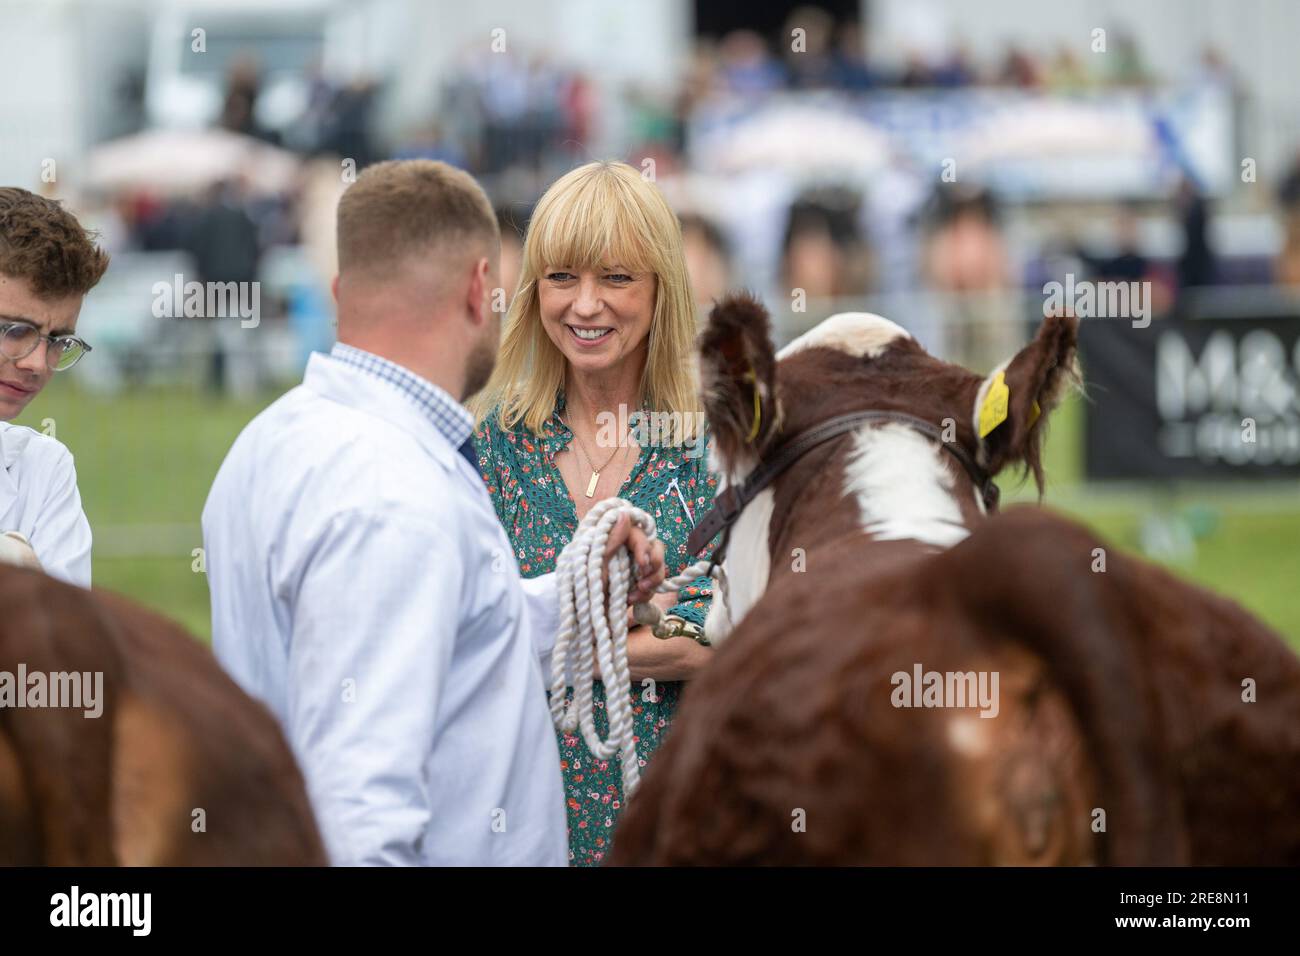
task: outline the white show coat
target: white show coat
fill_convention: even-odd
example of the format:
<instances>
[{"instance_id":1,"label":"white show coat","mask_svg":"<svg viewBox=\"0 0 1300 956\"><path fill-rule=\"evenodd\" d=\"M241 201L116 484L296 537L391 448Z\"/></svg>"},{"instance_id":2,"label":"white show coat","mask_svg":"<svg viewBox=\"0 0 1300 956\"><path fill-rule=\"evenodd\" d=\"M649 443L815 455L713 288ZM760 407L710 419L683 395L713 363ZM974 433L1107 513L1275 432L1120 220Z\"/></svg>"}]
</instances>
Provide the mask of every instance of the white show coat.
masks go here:
<instances>
[{"instance_id":1,"label":"white show coat","mask_svg":"<svg viewBox=\"0 0 1300 956\"><path fill-rule=\"evenodd\" d=\"M67 448L55 439L26 427L0 421L0 532L18 531L28 539L46 574L86 588L91 585L91 530L81 505L73 459Z\"/></svg>"},{"instance_id":2,"label":"white show coat","mask_svg":"<svg viewBox=\"0 0 1300 956\"><path fill-rule=\"evenodd\" d=\"M202 516L206 564L212 601L214 652L237 682L276 713L300 763L331 859L338 864L567 865L566 821L558 749L547 706L539 654L548 652L558 629L558 600L553 575L524 582L481 479L427 412L395 384L322 353L313 355L301 384L265 410L238 437L216 478Z\"/></svg>"}]
</instances>

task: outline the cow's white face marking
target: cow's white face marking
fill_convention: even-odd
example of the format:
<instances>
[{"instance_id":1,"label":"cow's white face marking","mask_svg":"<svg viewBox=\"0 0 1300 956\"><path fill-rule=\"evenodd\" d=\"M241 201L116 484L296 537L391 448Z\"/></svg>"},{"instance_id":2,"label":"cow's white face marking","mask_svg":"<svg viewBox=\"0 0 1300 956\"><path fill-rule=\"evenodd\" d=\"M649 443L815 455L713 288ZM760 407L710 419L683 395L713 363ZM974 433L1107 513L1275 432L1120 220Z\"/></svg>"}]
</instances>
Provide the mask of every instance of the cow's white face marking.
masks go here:
<instances>
[{"instance_id":1,"label":"cow's white face marking","mask_svg":"<svg viewBox=\"0 0 1300 956\"><path fill-rule=\"evenodd\" d=\"M864 426L854 433L845 476L847 491L858 503L864 530L878 540L915 540L942 548L950 547L968 536L954 491L955 479L942 458L944 452L929 438L904 425L893 423L880 426Z\"/></svg>"},{"instance_id":2,"label":"cow's white face marking","mask_svg":"<svg viewBox=\"0 0 1300 956\"><path fill-rule=\"evenodd\" d=\"M774 499L773 491L769 488L761 492L743 511L732 526L723 569L727 585L725 600L720 583L715 582L713 600L705 621L705 634L714 647L727 637L731 628L743 618L764 593L769 579L771 566L769 538ZM710 471L722 475L716 493L720 494L729 487L743 483L751 468L741 472L728 472L711 446L710 453Z\"/></svg>"},{"instance_id":3,"label":"cow's white face marking","mask_svg":"<svg viewBox=\"0 0 1300 956\"><path fill-rule=\"evenodd\" d=\"M978 716L960 714L950 719L947 725L947 737L949 745L959 753L968 758L977 758L985 756L989 751L991 744L988 731L991 722L982 719Z\"/></svg>"},{"instance_id":4,"label":"cow's white face marking","mask_svg":"<svg viewBox=\"0 0 1300 956\"><path fill-rule=\"evenodd\" d=\"M900 326L876 314L861 312L848 312L831 316L789 343L777 355L778 360L805 349L815 347L833 348L855 357L875 358L882 354L889 344L901 338L910 338L910 334Z\"/></svg>"}]
</instances>

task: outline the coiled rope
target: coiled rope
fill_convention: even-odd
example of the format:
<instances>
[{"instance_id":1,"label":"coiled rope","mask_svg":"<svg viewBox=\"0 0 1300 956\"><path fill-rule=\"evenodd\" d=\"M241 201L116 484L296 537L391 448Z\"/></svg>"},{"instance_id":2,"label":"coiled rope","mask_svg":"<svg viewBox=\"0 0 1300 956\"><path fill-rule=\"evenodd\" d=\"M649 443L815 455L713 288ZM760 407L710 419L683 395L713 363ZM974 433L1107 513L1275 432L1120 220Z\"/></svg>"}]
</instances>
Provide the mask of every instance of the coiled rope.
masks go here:
<instances>
[{"instance_id":1,"label":"coiled rope","mask_svg":"<svg viewBox=\"0 0 1300 956\"><path fill-rule=\"evenodd\" d=\"M627 549L620 549L610 561L608 605L604 601L602 566L610 532L623 513L652 540L657 536L655 521L649 514L621 498L609 498L595 504L581 522L572 540L562 551L555 565L560 599L560 631L553 651L550 708L556 727L570 733L579 728L589 750L597 759L608 760L619 753L625 799L631 797L639 782L639 763L635 748L627 646L628 631L627 598L635 573ZM602 741L596 730L594 716L594 661L598 659L605 685L609 735ZM676 591L708 572L709 562L702 559L657 586L658 593ZM637 623L650 625L658 637L666 636L661 608L651 604L637 604L632 611ZM566 702L570 658L573 666L573 698Z\"/></svg>"}]
</instances>

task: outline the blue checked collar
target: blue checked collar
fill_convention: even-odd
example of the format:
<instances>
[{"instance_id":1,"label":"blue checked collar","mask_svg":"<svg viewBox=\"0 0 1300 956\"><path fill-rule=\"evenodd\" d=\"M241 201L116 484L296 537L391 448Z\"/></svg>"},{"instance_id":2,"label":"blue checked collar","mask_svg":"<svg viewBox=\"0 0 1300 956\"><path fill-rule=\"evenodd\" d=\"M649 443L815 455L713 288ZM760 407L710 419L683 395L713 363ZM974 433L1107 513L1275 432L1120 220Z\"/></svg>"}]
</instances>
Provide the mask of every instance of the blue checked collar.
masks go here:
<instances>
[{"instance_id":1,"label":"blue checked collar","mask_svg":"<svg viewBox=\"0 0 1300 956\"><path fill-rule=\"evenodd\" d=\"M341 343L335 343L331 351L332 358L388 383L412 401L448 440L454 448L459 448L473 433L474 419L471 413L443 389L399 364L366 351Z\"/></svg>"}]
</instances>

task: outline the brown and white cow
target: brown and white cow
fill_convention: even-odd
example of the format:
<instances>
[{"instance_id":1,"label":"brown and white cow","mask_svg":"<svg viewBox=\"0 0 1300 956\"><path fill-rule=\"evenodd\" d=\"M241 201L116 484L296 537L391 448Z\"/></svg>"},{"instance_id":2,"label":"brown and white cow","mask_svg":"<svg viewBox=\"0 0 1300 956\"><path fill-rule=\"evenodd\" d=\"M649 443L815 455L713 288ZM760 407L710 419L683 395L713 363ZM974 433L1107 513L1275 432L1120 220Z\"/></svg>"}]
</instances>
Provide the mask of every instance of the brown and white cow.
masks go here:
<instances>
[{"instance_id":1,"label":"brown and white cow","mask_svg":"<svg viewBox=\"0 0 1300 956\"><path fill-rule=\"evenodd\" d=\"M5 691L27 694L23 701L47 706L16 706L16 699L0 698L0 865L324 865L327 860L298 767L274 717L227 678L208 650L174 624L108 592L80 590L36 571L0 563L0 681L7 678ZM53 706L53 675L102 675L97 696L89 683L79 691L83 705L96 695L95 707Z\"/></svg>"},{"instance_id":2,"label":"brown and white cow","mask_svg":"<svg viewBox=\"0 0 1300 956\"><path fill-rule=\"evenodd\" d=\"M990 515L976 479L1019 464L1042 482L1039 450L1048 416L1076 379L1076 320L1046 318L1032 343L987 377L932 358L899 326L870 314L837 315L775 353L765 310L751 298L735 297L716 307L701 338L702 376L721 487L737 486L790 439L836 416L865 409L908 414L931 423L941 437L891 421L868 422L807 452L754 499L731 528L725 567L730 608L716 600L705 630L716 640L736 621L710 667L695 681L615 834L612 864L1300 864L1300 662L1280 639L1236 605L1106 546L1081 526L1033 506ZM907 706L900 676L919 672L999 676L997 708ZM979 439L979 417L999 372L1008 392L1004 419Z\"/></svg>"}]
</instances>

